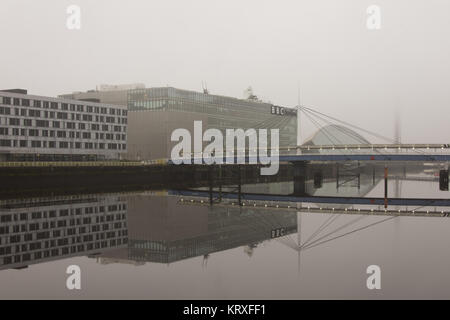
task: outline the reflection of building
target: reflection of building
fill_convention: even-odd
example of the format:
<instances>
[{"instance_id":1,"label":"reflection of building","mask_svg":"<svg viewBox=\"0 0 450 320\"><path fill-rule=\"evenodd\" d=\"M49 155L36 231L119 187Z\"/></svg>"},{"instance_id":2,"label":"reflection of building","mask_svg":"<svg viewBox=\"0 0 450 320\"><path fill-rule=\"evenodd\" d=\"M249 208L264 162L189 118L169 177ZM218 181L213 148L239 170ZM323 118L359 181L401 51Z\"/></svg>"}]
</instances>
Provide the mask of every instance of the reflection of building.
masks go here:
<instances>
[{"instance_id":1,"label":"reflection of building","mask_svg":"<svg viewBox=\"0 0 450 320\"><path fill-rule=\"evenodd\" d=\"M61 97L76 99L97 99L101 102L127 105L129 110L128 143L128 159L146 159L169 158L172 147L175 143L171 141L171 133L178 128L184 128L193 133L193 121L198 120L203 122L203 129L214 128L221 130L224 135L225 129L233 129L238 128L271 129L276 128L280 129L280 146L291 146L296 144L296 111L253 99L241 99L178 89L170 87L154 88L146 88L138 87L128 91L119 86L119 90L102 90L62 95Z\"/></svg>"},{"instance_id":2,"label":"reflection of building","mask_svg":"<svg viewBox=\"0 0 450 320\"><path fill-rule=\"evenodd\" d=\"M245 246L247 254L251 255L257 244L266 240L294 233L297 229L297 216L295 212L271 211L260 208L229 208L218 206L211 207L179 204L177 197L147 197L133 196L128 203L128 212L129 234L128 248L110 251L100 256L100 262L122 261L126 260L168 263L199 256L207 256L212 253L238 247Z\"/></svg>"},{"instance_id":3,"label":"reflection of building","mask_svg":"<svg viewBox=\"0 0 450 320\"><path fill-rule=\"evenodd\" d=\"M103 252L112 248L116 248L127 245L127 217L126 213L127 207L126 203L116 197L107 197L95 198L85 197L75 198L63 197L59 199L42 199L30 202L13 202L0 205L0 268L22 268L29 265L63 258Z\"/></svg>"},{"instance_id":4,"label":"reflection of building","mask_svg":"<svg viewBox=\"0 0 450 320\"><path fill-rule=\"evenodd\" d=\"M266 240L289 235L297 230L296 212L279 211L275 212L261 208L230 208L219 206L215 207L180 204L177 197L152 195L146 193L127 196L89 196L49 198L40 198L36 200L3 201L0 205L0 269L24 268L30 265L75 256L84 256L97 257L102 264L116 263L140 265L146 262L169 263L193 257L202 256L207 257L212 253L244 246L244 252L251 256L258 244Z\"/></svg>"},{"instance_id":5,"label":"reflection of building","mask_svg":"<svg viewBox=\"0 0 450 320\"><path fill-rule=\"evenodd\" d=\"M60 99L31 95L27 94L26 90L0 91L0 160L23 160L27 159L40 160L72 160L95 159L119 159L121 154L126 153L127 112L126 107L82 101Z\"/></svg>"}]
</instances>

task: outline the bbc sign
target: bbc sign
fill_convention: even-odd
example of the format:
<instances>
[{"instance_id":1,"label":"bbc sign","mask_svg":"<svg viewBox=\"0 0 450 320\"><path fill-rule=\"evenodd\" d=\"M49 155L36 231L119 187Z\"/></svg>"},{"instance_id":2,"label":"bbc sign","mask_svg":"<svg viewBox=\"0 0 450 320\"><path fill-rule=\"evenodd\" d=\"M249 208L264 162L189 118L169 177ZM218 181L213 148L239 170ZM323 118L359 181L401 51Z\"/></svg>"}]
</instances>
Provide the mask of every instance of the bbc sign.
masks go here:
<instances>
[{"instance_id":1,"label":"bbc sign","mask_svg":"<svg viewBox=\"0 0 450 320\"><path fill-rule=\"evenodd\" d=\"M285 108L277 106L272 106L271 109L271 114L278 115L285 115Z\"/></svg>"},{"instance_id":2,"label":"bbc sign","mask_svg":"<svg viewBox=\"0 0 450 320\"><path fill-rule=\"evenodd\" d=\"M272 239L282 237L286 235L286 230L287 232L286 228L282 227L280 228L279 228L271 230L271 237Z\"/></svg>"}]
</instances>

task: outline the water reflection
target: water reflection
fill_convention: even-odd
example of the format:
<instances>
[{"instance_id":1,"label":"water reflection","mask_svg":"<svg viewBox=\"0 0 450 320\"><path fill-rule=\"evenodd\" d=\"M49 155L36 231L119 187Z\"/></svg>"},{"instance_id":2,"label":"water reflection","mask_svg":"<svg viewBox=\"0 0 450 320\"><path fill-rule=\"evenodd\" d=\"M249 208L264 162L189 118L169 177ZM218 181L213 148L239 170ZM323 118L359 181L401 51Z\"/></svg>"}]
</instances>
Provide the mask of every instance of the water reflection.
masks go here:
<instances>
[{"instance_id":1,"label":"water reflection","mask_svg":"<svg viewBox=\"0 0 450 320\"><path fill-rule=\"evenodd\" d=\"M17 200L3 201L0 207L0 269L11 268L21 269L33 264L82 255L96 254L115 248L127 246L128 238L127 215L127 203L116 196L84 196L80 197L40 198L25 201Z\"/></svg>"},{"instance_id":2,"label":"water reflection","mask_svg":"<svg viewBox=\"0 0 450 320\"><path fill-rule=\"evenodd\" d=\"M178 203L180 199L167 196L166 192L148 192L128 195L64 197L58 199L40 198L24 201L4 201L0 208L0 269L21 269L34 264L76 256L88 256L96 258L103 264L114 262L138 264L145 262L171 263L180 260L198 256L207 257L212 253L246 245L245 251L249 256L260 242L297 232L296 212L271 212L260 209L252 209L216 207L187 207Z\"/></svg>"},{"instance_id":3,"label":"water reflection","mask_svg":"<svg viewBox=\"0 0 450 320\"><path fill-rule=\"evenodd\" d=\"M117 263L139 265L147 263L171 263L195 257L203 257L205 265L211 254L242 246L244 254L251 256L261 243L274 239L299 252L369 228L397 217L396 210L402 205L435 207L422 214L426 216L448 216L449 199L430 199L426 198L392 199L393 211L384 211L372 194L383 178L384 166L362 165L357 163L349 166L325 165L316 164L308 167L305 187L306 193L297 194L295 180L269 183L220 183L220 192L215 181L213 186L187 190L152 191L135 193L84 195L11 200L0 201L0 269L23 269L30 265L77 256L87 256L102 264ZM437 187L436 173L440 166L417 165L390 167L390 178L394 181L430 181ZM302 234L301 214L305 213L320 213L323 220L310 234ZM360 224L368 215L384 215L391 217L372 217L365 225ZM343 215L347 216L340 225L338 219ZM416 208L412 215L422 212Z\"/></svg>"},{"instance_id":4,"label":"water reflection","mask_svg":"<svg viewBox=\"0 0 450 320\"><path fill-rule=\"evenodd\" d=\"M178 197L156 196L150 197L136 195L128 198L128 215L129 237L127 250L118 250L102 254L99 262L104 263L114 261L120 262L128 260L134 261L169 263L193 257L202 256L206 259L212 253L238 247L244 246L247 254L251 256L253 251L263 241L291 234L297 232L297 216L295 212L272 212L260 209L246 209L238 207L200 206L186 206L179 204Z\"/></svg>"}]
</instances>

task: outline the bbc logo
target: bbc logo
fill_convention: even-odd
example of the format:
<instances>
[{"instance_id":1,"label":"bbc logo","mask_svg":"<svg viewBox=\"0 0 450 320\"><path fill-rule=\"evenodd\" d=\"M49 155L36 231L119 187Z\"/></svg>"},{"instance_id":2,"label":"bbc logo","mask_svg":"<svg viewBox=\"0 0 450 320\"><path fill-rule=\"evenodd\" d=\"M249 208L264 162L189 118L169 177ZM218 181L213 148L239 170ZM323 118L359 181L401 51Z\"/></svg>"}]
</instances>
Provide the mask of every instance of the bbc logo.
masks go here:
<instances>
[{"instance_id":1,"label":"bbc logo","mask_svg":"<svg viewBox=\"0 0 450 320\"><path fill-rule=\"evenodd\" d=\"M285 113L285 109L282 107L276 106L272 106L271 109L271 114L282 115L286 114Z\"/></svg>"}]
</instances>

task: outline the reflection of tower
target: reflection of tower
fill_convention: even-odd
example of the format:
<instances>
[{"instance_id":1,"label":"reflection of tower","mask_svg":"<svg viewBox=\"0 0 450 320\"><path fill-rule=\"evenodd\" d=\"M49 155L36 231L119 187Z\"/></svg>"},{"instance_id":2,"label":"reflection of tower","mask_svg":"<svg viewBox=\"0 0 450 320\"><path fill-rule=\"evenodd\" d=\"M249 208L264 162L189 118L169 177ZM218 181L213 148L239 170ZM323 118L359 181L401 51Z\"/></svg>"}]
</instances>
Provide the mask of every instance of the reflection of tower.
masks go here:
<instances>
[{"instance_id":1,"label":"reflection of tower","mask_svg":"<svg viewBox=\"0 0 450 320\"><path fill-rule=\"evenodd\" d=\"M244 252L250 257L252 257L254 253L254 250L257 246L257 244L250 244L244 247Z\"/></svg>"},{"instance_id":2,"label":"reflection of tower","mask_svg":"<svg viewBox=\"0 0 450 320\"><path fill-rule=\"evenodd\" d=\"M394 130L395 134L394 138L396 144L401 144L401 132L400 117L399 112L397 109L395 116L395 126ZM395 198L400 198L401 192L401 182L399 179L399 177L396 177L395 180L395 188L394 186L395 194Z\"/></svg>"},{"instance_id":3,"label":"reflection of tower","mask_svg":"<svg viewBox=\"0 0 450 320\"><path fill-rule=\"evenodd\" d=\"M203 255L202 265L202 269L206 269L208 261L209 256L211 255L207 254L204 254L206 255Z\"/></svg>"},{"instance_id":4,"label":"reflection of tower","mask_svg":"<svg viewBox=\"0 0 450 320\"><path fill-rule=\"evenodd\" d=\"M301 106L300 89L300 85L298 89L298 90L297 117L297 146L301 146L302 142L301 131ZM299 149L297 153L299 153L300 150Z\"/></svg>"},{"instance_id":5,"label":"reflection of tower","mask_svg":"<svg viewBox=\"0 0 450 320\"><path fill-rule=\"evenodd\" d=\"M297 237L298 237L297 241L298 249L297 247L298 257L298 276L300 279L301 261L301 229L302 225L301 222L302 214L301 212L297 212ZM300 205L301 207L301 204Z\"/></svg>"},{"instance_id":6,"label":"reflection of tower","mask_svg":"<svg viewBox=\"0 0 450 320\"><path fill-rule=\"evenodd\" d=\"M395 219L393 226L393 239L395 239L391 248L392 261L396 260L395 258L399 252L399 241L398 236L401 231L401 225L400 219ZM395 112L394 135L394 143L401 144L401 124L399 106L399 98L398 96L395 102L397 107ZM401 193L402 181L401 181L398 173L395 178L394 191L394 198L401 198ZM403 174L403 178L407 177L406 176L406 169L404 166ZM397 269L397 265L394 263L394 270Z\"/></svg>"}]
</instances>

